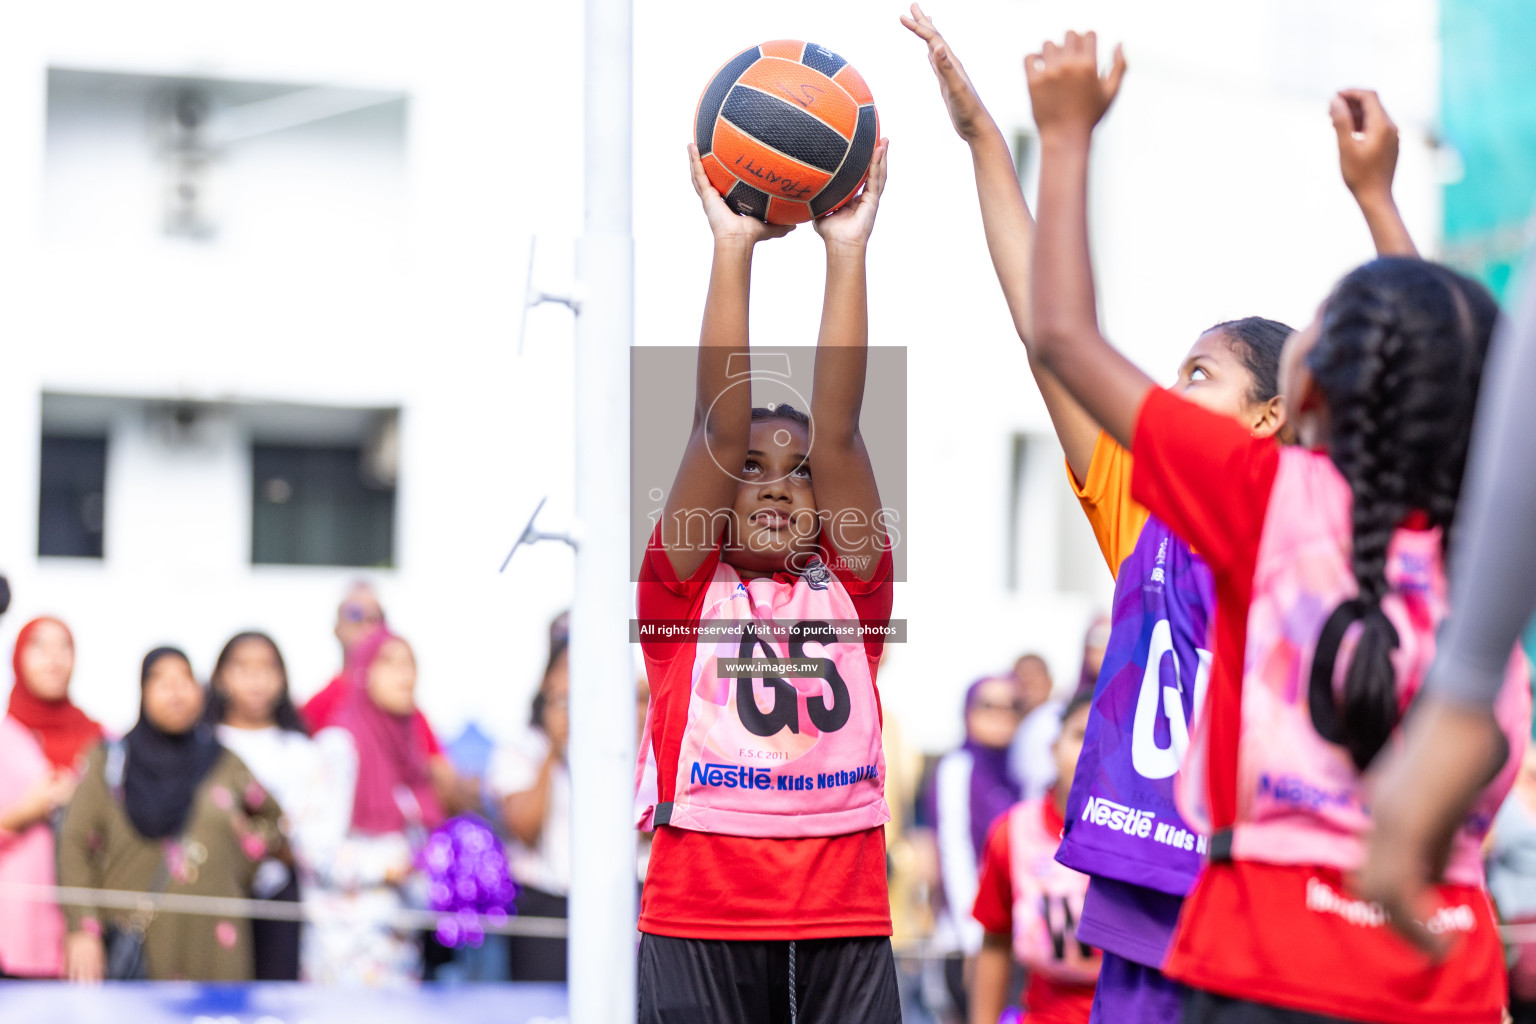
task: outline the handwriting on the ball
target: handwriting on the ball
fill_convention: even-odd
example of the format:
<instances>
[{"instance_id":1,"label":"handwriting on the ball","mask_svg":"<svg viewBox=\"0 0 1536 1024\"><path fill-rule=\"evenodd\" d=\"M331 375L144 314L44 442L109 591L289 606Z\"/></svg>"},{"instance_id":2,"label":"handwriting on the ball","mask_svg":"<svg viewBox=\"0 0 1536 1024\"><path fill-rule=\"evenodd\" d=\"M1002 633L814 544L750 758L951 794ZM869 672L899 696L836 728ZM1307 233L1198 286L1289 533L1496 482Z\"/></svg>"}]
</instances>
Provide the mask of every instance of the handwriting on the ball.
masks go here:
<instances>
[{"instance_id":1,"label":"handwriting on the ball","mask_svg":"<svg viewBox=\"0 0 1536 1024\"><path fill-rule=\"evenodd\" d=\"M784 196L801 199L815 191L812 186L802 185L798 179L783 175L771 169L758 165L749 157L743 155L737 157L735 163L740 170L755 177Z\"/></svg>"},{"instance_id":2,"label":"handwriting on the ball","mask_svg":"<svg viewBox=\"0 0 1536 1024\"><path fill-rule=\"evenodd\" d=\"M814 85L807 83L800 83L796 89L782 84L779 85L779 91L790 100L808 108L814 104L817 98L824 90Z\"/></svg>"}]
</instances>

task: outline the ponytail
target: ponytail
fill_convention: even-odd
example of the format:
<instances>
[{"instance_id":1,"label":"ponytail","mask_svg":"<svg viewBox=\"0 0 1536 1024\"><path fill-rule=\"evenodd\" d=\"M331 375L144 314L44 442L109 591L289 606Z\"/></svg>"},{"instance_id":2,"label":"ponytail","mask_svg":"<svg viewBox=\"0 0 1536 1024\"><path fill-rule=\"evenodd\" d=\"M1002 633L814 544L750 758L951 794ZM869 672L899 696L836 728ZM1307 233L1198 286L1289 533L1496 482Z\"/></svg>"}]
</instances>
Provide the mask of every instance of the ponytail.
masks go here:
<instances>
[{"instance_id":1,"label":"ponytail","mask_svg":"<svg viewBox=\"0 0 1536 1024\"><path fill-rule=\"evenodd\" d=\"M1376 259L1346 276L1328 302L1318 343L1306 359L1331 413L1330 456L1351 489L1351 566L1359 594L1336 608L1325 624L1314 655L1308 699L1313 721L1321 736L1346 748L1362 772L1385 745L1400 719L1402 702L1391 654L1401 640L1382 606L1391 588L1386 573L1389 547L1395 531L1412 512L1419 511L1448 535L1454 518L1482 363L1498 307L1480 285L1437 265L1411 259ZM1358 622L1359 637L1344 676L1342 699L1334 698L1335 663L1345 632Z\"/></svg>"}]
</instances>

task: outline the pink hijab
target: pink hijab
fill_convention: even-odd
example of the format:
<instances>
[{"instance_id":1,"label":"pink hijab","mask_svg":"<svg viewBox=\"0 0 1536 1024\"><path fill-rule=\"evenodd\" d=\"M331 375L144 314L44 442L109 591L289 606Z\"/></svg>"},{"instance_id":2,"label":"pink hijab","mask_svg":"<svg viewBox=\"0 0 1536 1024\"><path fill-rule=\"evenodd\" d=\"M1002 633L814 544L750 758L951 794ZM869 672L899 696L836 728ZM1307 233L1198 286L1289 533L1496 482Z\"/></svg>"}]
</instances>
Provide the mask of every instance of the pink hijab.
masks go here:
<instances>
[{"instance_id":1,"label":"pink hijab","mask_svg":"<svg viewBox=\"0 0 1536 1024\"><path fill-rule=\"evenodd\" d=\"M395 715L377 706L368 691L368 674L385 643L398 638L382 626L359 642L348 660L351 688L333 724L351 733L359 756L351 826L360 833L379 834L399 832L411 824L434 829L445 816L429 776L427 753L417 739L412 723L413 714Z\"/></svg>"}]
</instances>

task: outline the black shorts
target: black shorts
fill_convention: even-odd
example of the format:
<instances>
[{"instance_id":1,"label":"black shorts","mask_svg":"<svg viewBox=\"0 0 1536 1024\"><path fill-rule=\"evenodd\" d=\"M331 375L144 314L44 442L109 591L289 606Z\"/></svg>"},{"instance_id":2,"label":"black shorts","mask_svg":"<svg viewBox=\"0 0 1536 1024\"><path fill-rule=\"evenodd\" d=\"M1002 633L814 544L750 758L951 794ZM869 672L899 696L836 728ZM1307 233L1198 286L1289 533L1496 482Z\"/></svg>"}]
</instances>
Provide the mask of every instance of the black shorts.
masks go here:
<instances>
[{"instance_id":1,"label":"black shorts","mask_svg":"<svg viewBox=\"0 0 1536 1024\"><path fill-rule=\"evenodd\" d=\"M1354 1024L1343 1019L1314 1014L1303 1011L1272 1006L1190 989L1186 995L1182 1024Z\"/></svg>"},{"instance_id":2,"label":"black shorts","mask_svg":"<svg viewBox=\"0 0 1536 1024\"><path fill-rule=\"evenodd\" d=\"M889 937L867 937L781 941L746 941L687 939L641 934L638 973L639 1005L638 1024L900 1024L901 1017L894 960Z\"/></svg>"}]
</instances>

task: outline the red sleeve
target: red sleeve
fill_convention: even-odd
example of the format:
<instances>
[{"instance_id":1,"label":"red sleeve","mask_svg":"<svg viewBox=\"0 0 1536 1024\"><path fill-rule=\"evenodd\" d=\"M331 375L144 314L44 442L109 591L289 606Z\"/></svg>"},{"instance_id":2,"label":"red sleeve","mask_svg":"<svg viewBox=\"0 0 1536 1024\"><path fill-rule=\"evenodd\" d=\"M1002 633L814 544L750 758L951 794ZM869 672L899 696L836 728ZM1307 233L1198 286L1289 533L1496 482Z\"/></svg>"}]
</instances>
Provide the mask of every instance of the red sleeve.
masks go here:
<instances>
[{"instance_id":1,"label":"red sleeve","mask_svg":"<svg viewBox=\"0 0 1536 1024\"><path fill-rule=\"evenodd\" d=\"M1011 935L1013 928L1013 895L1011 877L1011 856L1008 825L1010 814L1002 814L991 826L986 840L979 877L978 890L972 914L988 933Z\"/></svg>"},{"instance_id":2,"label":"red sleeve","mask_svg":"<svg viewBox=\"0 0 1536 1024\"><path fill-rule=\"evenodd\" d=\"M1253 437L1233 420L1210 411L1155 387L1149 393L1136 420L1132 496L1188 542L1218 575L1252 563L1258 547L1270 494L1279 468L1279 442Z\"/></svg>"},{"instance_id":3,"label":"red sleeve","mask_svg":"<svg viewBox=\"0 0 1536 1024\"><path fill-rule=\"evenodd\" d=\"M832 554L830 546L823 544L823 556L832 572L848 593L858 614L861 626L866 629L889 624L893 605L893 558L889 547L883 544L875 572L868 581L862 580L854 573L850 561ZM883 635L874 634L864 638L866 652L874 662L878 662L886 642Z\"/></svg>"},{"instance_id":4,"label":"red sleeve","mask_svg":"<svg viewBox=\"0 0 1536 1024\"><path fill-rule=\"evenodd\" d=\"M304 704L300 713L311 734L315 733L327 727L334 716L340 698L344 693L344 679L339 674Z\"/></svg>"},{"instance_id":5,"label":"red sleeve","mask_svg":"<svg viewBox=\"0 0 1536 1024\"><path fill-rule=\"evenodd\" d=\"M704 588L711 580L720 562L721 552L718 545L687 579L679 579L660 538L660 524L652 533L642 562L637 589L637 617L640 622L675 621L691 622L695 615L694 609ZM692 638L643 640L642 648L648 656L662 660L672 658L681 643L693 643Z\"/></svg>"},{"instance_id":6,"label":"red sleeve","mask_svg":"<svg viewBox=\"0 0 1536 1024\"><path fill-rule=\"evenodd\" d=\"M440 744L424 714L418 708L413 717L413 728L417 738L425 750L429 758L441 756L443 752Z\"/></svg>"}]
</instances>

